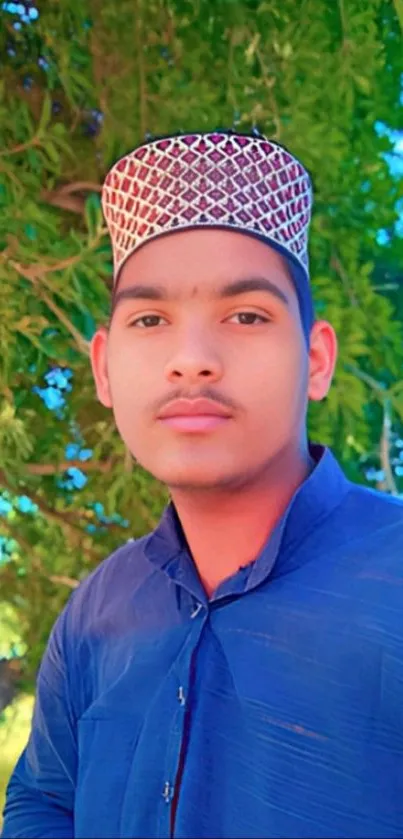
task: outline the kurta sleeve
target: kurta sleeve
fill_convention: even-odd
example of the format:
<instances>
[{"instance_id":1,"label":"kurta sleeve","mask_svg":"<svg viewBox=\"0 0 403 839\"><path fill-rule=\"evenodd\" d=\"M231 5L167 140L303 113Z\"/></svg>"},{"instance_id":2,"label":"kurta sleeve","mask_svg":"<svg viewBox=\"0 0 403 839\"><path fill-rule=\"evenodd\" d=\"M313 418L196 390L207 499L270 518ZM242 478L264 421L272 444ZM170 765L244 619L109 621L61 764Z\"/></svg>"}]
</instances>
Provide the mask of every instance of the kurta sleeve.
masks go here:
<instances>
[{"instance_id":1,"label":"kurta sleeve","mask_svg":"<svg viewBox=\"0 0 403 839\"><path fill-rule=\"evenodd\" d=\"M66 608L53 627L38 673L33 719L28 742L15 767L8 784L1 837L5 839L12 837L47 839L71 839L74 835L74 793L76 780L77 756L76 723L73 710L74 681L69 673L69 662L64 651L63 639L66 615Z\"/></svg>"}]
</instances>

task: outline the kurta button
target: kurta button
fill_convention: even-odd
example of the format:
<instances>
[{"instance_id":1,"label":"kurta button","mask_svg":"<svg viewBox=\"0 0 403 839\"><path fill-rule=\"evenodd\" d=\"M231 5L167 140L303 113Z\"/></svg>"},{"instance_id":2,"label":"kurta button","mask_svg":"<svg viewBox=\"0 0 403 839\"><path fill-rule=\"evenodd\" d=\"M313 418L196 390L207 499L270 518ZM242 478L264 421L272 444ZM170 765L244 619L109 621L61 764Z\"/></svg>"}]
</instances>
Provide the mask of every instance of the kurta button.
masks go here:
<instances>
[{"instance_id":1,"label":"kurta button","mask_svg":"<svg viewBox=\"0 0 403 839\"><path fill-rule=\"evenodd\" d=\"M165 783L164 790L162 794L167 804L170 802L173 796L173 788L168 780Z\"/></svg>"},{"instance_id":2,"label":"kurta button","mask_svg":"<svg viewBox=\"0 0 403 839\"><path fill-rule=\"evenodd\" d=\"M202 604L200 603L198 603L191 613L191 618L195 618L199 613L202 608Z\"/></svg>"}]
</instances>

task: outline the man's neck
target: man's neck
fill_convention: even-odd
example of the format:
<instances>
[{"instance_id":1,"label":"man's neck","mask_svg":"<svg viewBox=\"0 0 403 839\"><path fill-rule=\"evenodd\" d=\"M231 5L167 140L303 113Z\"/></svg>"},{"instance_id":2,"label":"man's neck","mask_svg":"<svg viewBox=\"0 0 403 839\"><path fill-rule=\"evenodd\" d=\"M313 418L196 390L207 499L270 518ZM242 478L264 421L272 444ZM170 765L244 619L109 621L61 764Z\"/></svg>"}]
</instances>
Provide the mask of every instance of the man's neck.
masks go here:
<instances>
[{"instance_id":1,"label":"man's neck","mask_svg":"<svg viewBox=\"0 0 403 839\"><path fill-rule=\"evenodd\" d=\"M280 460L277 466L273 466L264 477L250 486L233 490L214 490L189 492L176 489L170 492L191 553L206 592L210 596L220 583L257 558L298 488L308 475L314 465L307 450Z\"/></svg>"}]
</instances>

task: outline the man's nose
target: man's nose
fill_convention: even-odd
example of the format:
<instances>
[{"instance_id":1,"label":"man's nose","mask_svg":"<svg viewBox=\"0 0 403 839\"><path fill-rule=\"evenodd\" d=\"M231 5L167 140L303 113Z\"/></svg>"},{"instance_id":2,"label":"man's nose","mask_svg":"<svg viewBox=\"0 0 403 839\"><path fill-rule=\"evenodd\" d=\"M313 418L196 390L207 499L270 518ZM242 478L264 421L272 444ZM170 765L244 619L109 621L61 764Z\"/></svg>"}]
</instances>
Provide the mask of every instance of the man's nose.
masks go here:
<instances>
[{"instance_id":1,"label":"man's nose","mask_svg":"<svg viewBox=\"0 0 403 839\"><path fill-rule=\"evenodd\" d=\"M169 381L185 384L197 383L202 380L212 382L219 381L223 374L223 366L217 350L212 347L211 341L206 336L190 332L187 336L182 336L166 367L165 373Z\"/></svg>"}]
</instances>

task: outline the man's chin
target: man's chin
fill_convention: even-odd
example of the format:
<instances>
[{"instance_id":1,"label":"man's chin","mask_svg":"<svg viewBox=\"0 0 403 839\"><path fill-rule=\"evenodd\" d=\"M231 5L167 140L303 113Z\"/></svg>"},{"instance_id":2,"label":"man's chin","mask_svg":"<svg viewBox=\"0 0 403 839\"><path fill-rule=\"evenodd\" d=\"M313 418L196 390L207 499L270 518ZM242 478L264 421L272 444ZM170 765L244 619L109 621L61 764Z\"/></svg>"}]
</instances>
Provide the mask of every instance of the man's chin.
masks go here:
<instances>
[{"instance_id":1,"label":"man's chin","mask_svg":"<svg viewBox=\"0 0 403 839\"><path fill-rule=\"evenodd\" d=\"M170 491L193 493L214 492L216 493L221 491L228 492L237 490L243 484L245 479L238 474L234 474L233 470L229 471L217 468L219 464L215 464L215 468L206 466L197 469L193 466L185 469L176 469L158 470L157 479L167 486Z\"/></svg>"}]
</instances>

